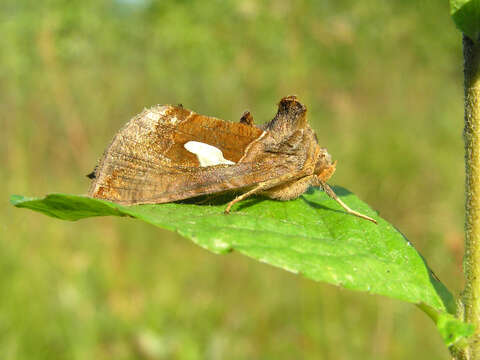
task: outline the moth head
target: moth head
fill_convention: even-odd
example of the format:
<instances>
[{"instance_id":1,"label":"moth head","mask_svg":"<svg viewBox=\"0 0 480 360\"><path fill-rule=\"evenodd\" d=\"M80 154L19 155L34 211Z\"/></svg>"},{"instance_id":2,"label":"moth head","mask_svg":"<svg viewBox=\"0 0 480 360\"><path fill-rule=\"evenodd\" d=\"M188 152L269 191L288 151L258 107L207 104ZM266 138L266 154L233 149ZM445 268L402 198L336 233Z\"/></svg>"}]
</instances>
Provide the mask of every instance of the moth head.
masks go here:
<instances>
[{"instance_id":1,"label":"moth head","mask_svg":"<svg viewBox=\"0 0 480 360\"><path fill-rule=\"evenodd\" d=\"M286 134L294 132L296 130L305 128L307 126L306 113L307 110L305 105L300 102L294 94L281 99L278 105L278 110L276 116L266 125L266 129L278 134Z\"/></svg>"},{"instance_id":2,"label":"moth head","mask_svg":"<svg viewBox=\"0 0 480 360\"><path fill-rule=\"evenodd\" d=\"M325 182L332 176L335 171L337 161L332 161L332 157L328 152L326 148L321 148L320 153L315 166L314 174L323 181Z\"/></svg>"}]
</instances>

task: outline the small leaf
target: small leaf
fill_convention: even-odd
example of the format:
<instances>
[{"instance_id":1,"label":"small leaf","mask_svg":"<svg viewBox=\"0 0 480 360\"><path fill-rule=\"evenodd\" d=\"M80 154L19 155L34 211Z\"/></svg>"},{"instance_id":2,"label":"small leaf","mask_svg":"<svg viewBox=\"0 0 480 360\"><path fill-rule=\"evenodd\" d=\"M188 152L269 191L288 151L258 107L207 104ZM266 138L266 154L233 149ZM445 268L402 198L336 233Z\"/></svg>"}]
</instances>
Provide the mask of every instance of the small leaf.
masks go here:
<instances>
[{"instance_id":1,"label":"small leaf","mask_svg":"<svg viewBox=\"0 0 480 360\"><path fill-rule=\"evenodd\" d=\"M480 0L450 0L450 9L451 15L458 29L468 36L470 38L475 41L479 39L480 31Z\"/></svg>"},{"instance_id":2,"label":"small leaf","mask_svg":"<svg viewBox=\"0 0 480 360\"><path fill-rule=\"evenodd\" d=\"M446 345L449 347L456 344L458 348L462 348L462 345L466 345L466 339L473 335L475 329L473 325L462 321L456 318L452 314L439 312L424 304L419 304L418 307L424 311L435 322L440 333Z\"/></svg>"},{"instance_id":3,"label":"small leaf","mask_svg":"<svg viewBox=\"0 0 480 360\"><path fill-rule=\"evenodd\" d=\"M434 312L437 325L445 334L444 339L449 342L462 338L466 332L451 324L464 324L449 315L452 321L438 326L440 315L455 313L455 303L453 297L443 284L435 277L423 259L408 240L391 225L379 217L364 203L342 187L334 187L335 191L351 208L378 219L378 225L345 213L338 204L321 191L312 189L296 200L283 202L252 198L240 203L232 209L232 214L224 215L225 204L203 205L173 203L157 205L122 206L111 202L76 195L53 194L41 199L35 199L12 196L11 201L13 205L31 209L59 219L74 220L95 216L130 216L162 228L174 231L215 253L225 253L234 250L265 263L299 274L316 281L322 281L349 289L383 295L417 304L432 317Z\"/></svg>"},{"instance_id":4,"label":"small leaf","mask_svg":"<svg viewBox=\"0 0 480 360\"><path fill-rule=\"evenodd\" d=\"M473 324L465 323L457 319L452 315L442 313L439 317L439 321L437 322L437 326L443 339L447 346L453 345L457 343L463 339L468 338L474 334L475 329Z\"/></svg>"}]
</instances>

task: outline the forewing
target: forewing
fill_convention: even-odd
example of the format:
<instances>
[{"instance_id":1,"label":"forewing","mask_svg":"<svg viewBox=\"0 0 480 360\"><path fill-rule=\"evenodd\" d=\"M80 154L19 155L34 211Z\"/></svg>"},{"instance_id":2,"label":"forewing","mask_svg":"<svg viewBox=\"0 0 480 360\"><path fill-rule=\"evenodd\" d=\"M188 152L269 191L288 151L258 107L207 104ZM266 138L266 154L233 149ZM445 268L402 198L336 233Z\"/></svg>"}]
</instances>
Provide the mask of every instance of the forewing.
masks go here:
<instances>
[{"instance_id":1,"label":"forewing","mask_svg":"<svg viewBox=\"0 0 480 360\"><path fill-rule=\"evenodd\" d=\"M160 106L146 110L130 121L115 137L99 163L89 192L90 196L127 204L154 203L164 203L189 198L195 196L248 187L260 182L283 175L289 170L286 166L275 166L279 159L275 154L261 153L257 156L244 156L251 148L252 152L258 140L266 134L261 129L247 124L227 122L219 119L199 115L183 108L170 106ZM225 158L237 164L223 165L200 167L196 156L184 148L184 144L189 141L199 141L219 148L223 153Z\"/></svg>"}]
</instances>

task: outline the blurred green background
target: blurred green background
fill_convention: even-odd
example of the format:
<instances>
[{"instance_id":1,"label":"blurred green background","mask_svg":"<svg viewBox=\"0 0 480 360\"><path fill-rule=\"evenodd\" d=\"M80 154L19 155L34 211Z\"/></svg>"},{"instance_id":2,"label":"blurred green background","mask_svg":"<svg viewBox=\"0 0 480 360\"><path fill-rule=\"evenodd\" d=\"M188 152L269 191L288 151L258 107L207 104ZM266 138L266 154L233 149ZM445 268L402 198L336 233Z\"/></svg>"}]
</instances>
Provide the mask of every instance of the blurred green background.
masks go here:
<instances>
[{"instance_id":1,"label":"blurred green background","mask_svg":"<svg viewBox=\"0 0 480 360\"><path fill-rule=\"evenodd\" d=\"M3 205L0 209L0 358L10 359L449 359L448 353L430 320L413 305L316 283L234 254L216 257L176 235L133 220L102 218L68 224L8 205L10 193L38 196L51 192L85 194L90 183L84 175L90 172L115 132L132 116L155 103L181 103L197 112L236 121L247 108L259 124L273 118L279 98L296 93L309 108L309 118L321 142L339 163L331 183L347 187L399 228L417 247L443 282L457 294L462 288L461 266L463 217L462 72L461 37L450 20L447 1L407 0L238 1L82 0L2 0L0 4L0 193Z\"/></svg>"}]
</instances>

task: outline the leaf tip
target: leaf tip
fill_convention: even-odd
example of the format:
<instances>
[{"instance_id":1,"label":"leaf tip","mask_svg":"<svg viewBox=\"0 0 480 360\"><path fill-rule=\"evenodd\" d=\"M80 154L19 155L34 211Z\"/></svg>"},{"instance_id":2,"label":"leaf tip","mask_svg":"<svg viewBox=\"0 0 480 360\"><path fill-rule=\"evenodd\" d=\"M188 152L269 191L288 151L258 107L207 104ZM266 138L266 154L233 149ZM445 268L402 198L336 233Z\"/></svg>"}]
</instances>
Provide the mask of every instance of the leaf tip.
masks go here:
<instances>
[{"instance_id":1,"label":"leaf tip","mask_svg":"<svg viewBox=\"0 0 480 360\"><path fill-rule=\"evenodd\" d=\"M15 206L17 206L26 201L32 200L30 199L32 198L27 198L21 195L15 194L14 194L10 196L10 203Z\"/></svg>"}]
</instances>

